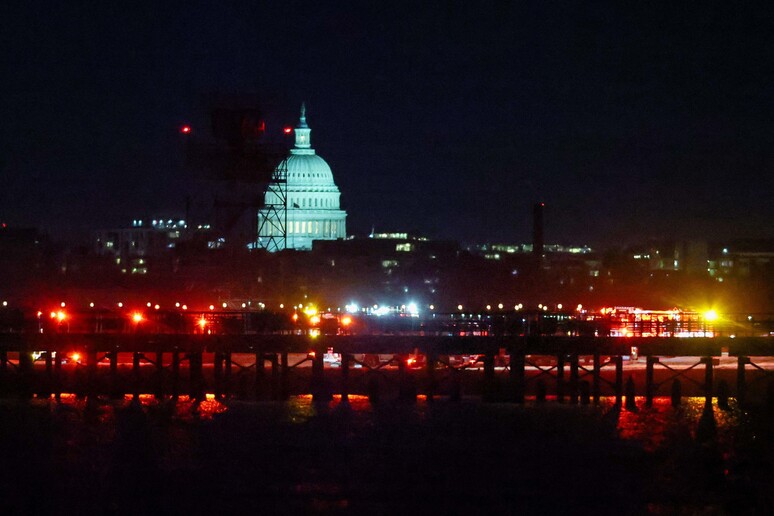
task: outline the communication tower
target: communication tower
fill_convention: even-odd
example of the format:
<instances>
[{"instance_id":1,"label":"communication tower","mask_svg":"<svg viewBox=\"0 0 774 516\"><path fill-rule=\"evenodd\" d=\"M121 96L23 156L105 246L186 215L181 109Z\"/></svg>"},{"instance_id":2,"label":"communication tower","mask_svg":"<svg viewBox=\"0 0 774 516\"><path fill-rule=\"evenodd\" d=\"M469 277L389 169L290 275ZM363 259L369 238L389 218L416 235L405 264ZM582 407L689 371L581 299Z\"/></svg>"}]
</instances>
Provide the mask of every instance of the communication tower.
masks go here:
<instances>
[{"instance_id":1,"label":"communication tower","mask_svg":"<svg viewBox=\"0 0 774 516\"><path fill-rule=\"evenodd\" d=\"M275 168L266 188L262 210L266 214L261 219L257 234L256 248L265 249L270 252L284 250L287 246L287 205L288 201L287 190L287 156Z\"/></svg>"},{"instance_id":2,"label":"communication tower","mask_svg":"<svg viewBox=\"0 0 774 516\"><path fill-rule=\"evenodd\" d=\"M211 199L209 214L204 215L206 222L212 221L215 235L228 245L237 248L285 248L287 208L287 141L266 131L266 124L258 99L251 95L217 95L208 100L211 129L210 135L199 135L188 125L180 129L185 136L187 165L207 184L195 195L202 198L197 204L207 209L207 198ZM272 214L271 220L258 226L257 211L264 207L264 199L271 204L265 206ZM260 238L265 232L269 238ZM269 245L258 245L262 241Z\"/></svg>"}]
</instances>

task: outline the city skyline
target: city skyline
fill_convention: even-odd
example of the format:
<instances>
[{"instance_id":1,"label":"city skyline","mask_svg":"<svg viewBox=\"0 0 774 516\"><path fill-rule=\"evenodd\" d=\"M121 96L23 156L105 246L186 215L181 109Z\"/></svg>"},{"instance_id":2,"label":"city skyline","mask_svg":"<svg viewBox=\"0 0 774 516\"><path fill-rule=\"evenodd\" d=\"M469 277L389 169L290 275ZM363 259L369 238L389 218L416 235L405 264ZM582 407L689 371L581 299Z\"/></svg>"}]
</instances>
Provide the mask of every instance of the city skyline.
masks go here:
<instances>
[{"instance_id":1,"label":"city skyline","mask_svg":"<svg viewBox=\"0 0 774 516\"><path fill-rule=\"evenodd\" d=\"M262 7L207 5L182 9L141 3L126 12L114 6L5 6L2 19L4 58L0 101L5 118L0 130L1 220L10 224L76 232L127 224L139 215L181 213L196 180L185 164L183 123L199 135L208 124L204 98L214 92L257 94L272 132L295 122L299 103L307 100L317 149L331 165L354 233L399 229L463 242L530 241L532 203L546 201L546 242L600 245L638 242L655 236L725 240L740 237L772 238L771 165L772 66L771 21L755 4L691 12L672 6L660 10L609 4L573 7L537 5L471 7L452 2L440 6L393 3L376 7L313 6L302 3Z\"/></svg>"}]
</instances>

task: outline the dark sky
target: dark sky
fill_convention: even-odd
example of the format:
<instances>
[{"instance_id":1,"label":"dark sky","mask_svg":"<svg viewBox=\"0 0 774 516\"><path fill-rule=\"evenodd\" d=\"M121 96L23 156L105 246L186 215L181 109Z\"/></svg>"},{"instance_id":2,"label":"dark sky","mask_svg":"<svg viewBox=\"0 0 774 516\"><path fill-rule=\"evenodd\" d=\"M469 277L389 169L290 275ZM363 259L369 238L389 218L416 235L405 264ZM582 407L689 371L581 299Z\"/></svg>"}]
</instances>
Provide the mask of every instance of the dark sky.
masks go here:
<instances>
[{"instance_id":1,"label":"dark sky","mask_svg":"<svg viewBox=\"0 0 774 516\"><path fill-rule=\"evenodd\" d=\"M136 216L183 213L186 193L199 187L184 163L179 125L190 122L199 134L208 126L204 99L216 93L260 95L272 132L296 121L300 103L306 100L313 145L332 167L351 230L400 229L469 242L530 240L531 203L546 201L546 240L551 242L603 244L638 241L654 236L719 239L743 236L774 237L771 171L774 167L774 10L765 3L726 2L716 8L635 2L265 2L274 6L257 7L258 2L126 2L3 2L0 13L0 218L8 223L68 232L127 224Z\"/></svg>"}]
</instances>

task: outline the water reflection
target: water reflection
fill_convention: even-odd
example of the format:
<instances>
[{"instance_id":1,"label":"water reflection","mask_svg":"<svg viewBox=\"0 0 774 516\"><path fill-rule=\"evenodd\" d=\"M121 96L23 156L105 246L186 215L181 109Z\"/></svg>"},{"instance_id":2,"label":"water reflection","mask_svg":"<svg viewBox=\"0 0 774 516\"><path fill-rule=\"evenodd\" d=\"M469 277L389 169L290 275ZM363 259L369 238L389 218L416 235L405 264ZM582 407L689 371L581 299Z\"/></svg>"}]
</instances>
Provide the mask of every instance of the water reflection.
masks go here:
<instances>
[{"instance_id":1,"label":"water reflection","mask_svg":"<svg viewBox=\"0 0 774 516\"><path fill-rule=\"evenodd\" d=\"M94 422L109 424L114 421L116 411L134 407L155 413L163 409L170 412L169 416L185 420L192 418L205 421L236 408L242 411L247 410L266 411L281 415L283 421L294 424L304 424L315 418L350 411L361 416L371 416L388 411L409 413L419 420L430 417L434 406L456 406L446 400L429 400L423 395L418 396L416 403L391 403L373 404L365 395L349 395L345 401L341 395L333 395L329 401L316 402L310 394L290 397L286 402L273 402L225 401L217 399L214 394L207 394L204 400L199 401L186 396L159 401L153 395L145 394L135 397L128 393L120 400L91 400L71 394L62 394L58 402L52 397L35 399L31 403L47 405L50 409L61 413L84 414L91 413ZM746 413L731 398L728 409L718 408L717 403L707 404L704 397L684 397L679 407L673 407L669 397L655 397L650 407L646 406L645 397L635 397L636 410L629 410L616 405L615 397L602 397L598 406L560 405L596 414L609 421L614 421L620 439L640 442L646 451L654 451L671 438L686 436L699 441L709 438L726 439L729 432L744 422ZM529 397L523 405L503 404L515 410L534 409L555 405L555 399L549 395L545 403ZM475 398L465 398L464 404L476 403ZM703 427L712 426L709 434Z\"/></svg>"},{"instance_id":2,"label":"water reflection","mask_svg":"<svg viewBox=\"0 0 774 516\"><path fill-rule=\"evenodd\" d=\"M415 403L386 402L373 405L366 396L335 397L318 403L310 396L295 396L284 402L219 400L211 394L199 402L186 396L158 401L152 396L92 400L64 394L58 404L53 398L40 398L27 402L0 400L0 412L5 413L5 441L0 441L0 451L33 450L11 462L33 479L43 471L60 471L58 489L68 494L84 479L112 503L128 503L125 487L142 479L134 492L173 486L153 495L175 513L187 509L163 498L174 488L189 495L191 512L211 498L225 507L233 500L250 499L269 512L275 502L287 513L341 511L385 513L385 502L397 512L482 512L479 503L505 511L525 504L535 512L551 512L543 506L555 499L557 511L563 500L554 496L560 487L568 500L578 497L591 504L603 502L590 494L605 490L603 512L625 511L632 502L639 512L694 512L768 490L759 488L768 481L772 454L768 439L772 434L768 418L741 410L732 400L727 411L705 403L704 398L686 398L674 409L669 397L657 397L649 408L642 397L635 398L637 411L617 405L612 397L601 398L599 405L576 405L528 398L525 404L484 403L477 397L463 397L460 402L419 397ZM137 513L149 513L149 507L139 507ZM84 495L78 502L92 502Z\"/></svg>"},{"instance_id":3,"label":"water reflection","mask_svg":"<svg viewBox=\"0 0 774 516\"><path fill-rule=\"evenodd\" d=\"M613 412L619 410L617 427L620 438L640 442L646 451L654 451L663 445L668 441L688 437L701 442L714 438L725 440L729 432L740 425L743 412L739 410L734 400L729 400L729 408L725 410L718 408L716 404L707 405L704 397L684 397L679 407L673 407L670 398L662 397L654 399L651 407L646 407L644 397L636 397L637 411L616 409L613 398L604 400L605 410Z\"/></svg>"}]
</instances>

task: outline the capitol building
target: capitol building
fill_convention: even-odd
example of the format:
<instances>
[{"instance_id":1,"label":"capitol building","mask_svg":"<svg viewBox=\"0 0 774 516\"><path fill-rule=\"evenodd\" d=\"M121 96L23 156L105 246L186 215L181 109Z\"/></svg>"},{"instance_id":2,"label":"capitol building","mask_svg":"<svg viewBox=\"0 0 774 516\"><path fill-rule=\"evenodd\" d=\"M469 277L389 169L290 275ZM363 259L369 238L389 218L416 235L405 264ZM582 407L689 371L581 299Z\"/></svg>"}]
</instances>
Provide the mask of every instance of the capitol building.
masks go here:
<instances>
[{"instance_id":1,"label":"capitol building","mask_svg":"<svg viewBox=\"0 0 774 516\"><path fill-rule=\"evenodd\" d=\"M300 119L295 131L295 145L286 160L278 166L274 176L278 178L279 167L286 167L285 176L284 189L270 186L264 197L264 206L258 212L258 245L271 251L285 249L312 250L312 240L332 240L346 238L346 212L340 209L340 192L334 181L331 169L325 160L319 156L311 146L310 134L311 130L307 124L305 105L302 105ZM283 243L281 236L283 225L286 229ZM268 241L274 241L274 247L268 245Z\"/></svg>"}]
</instances>

